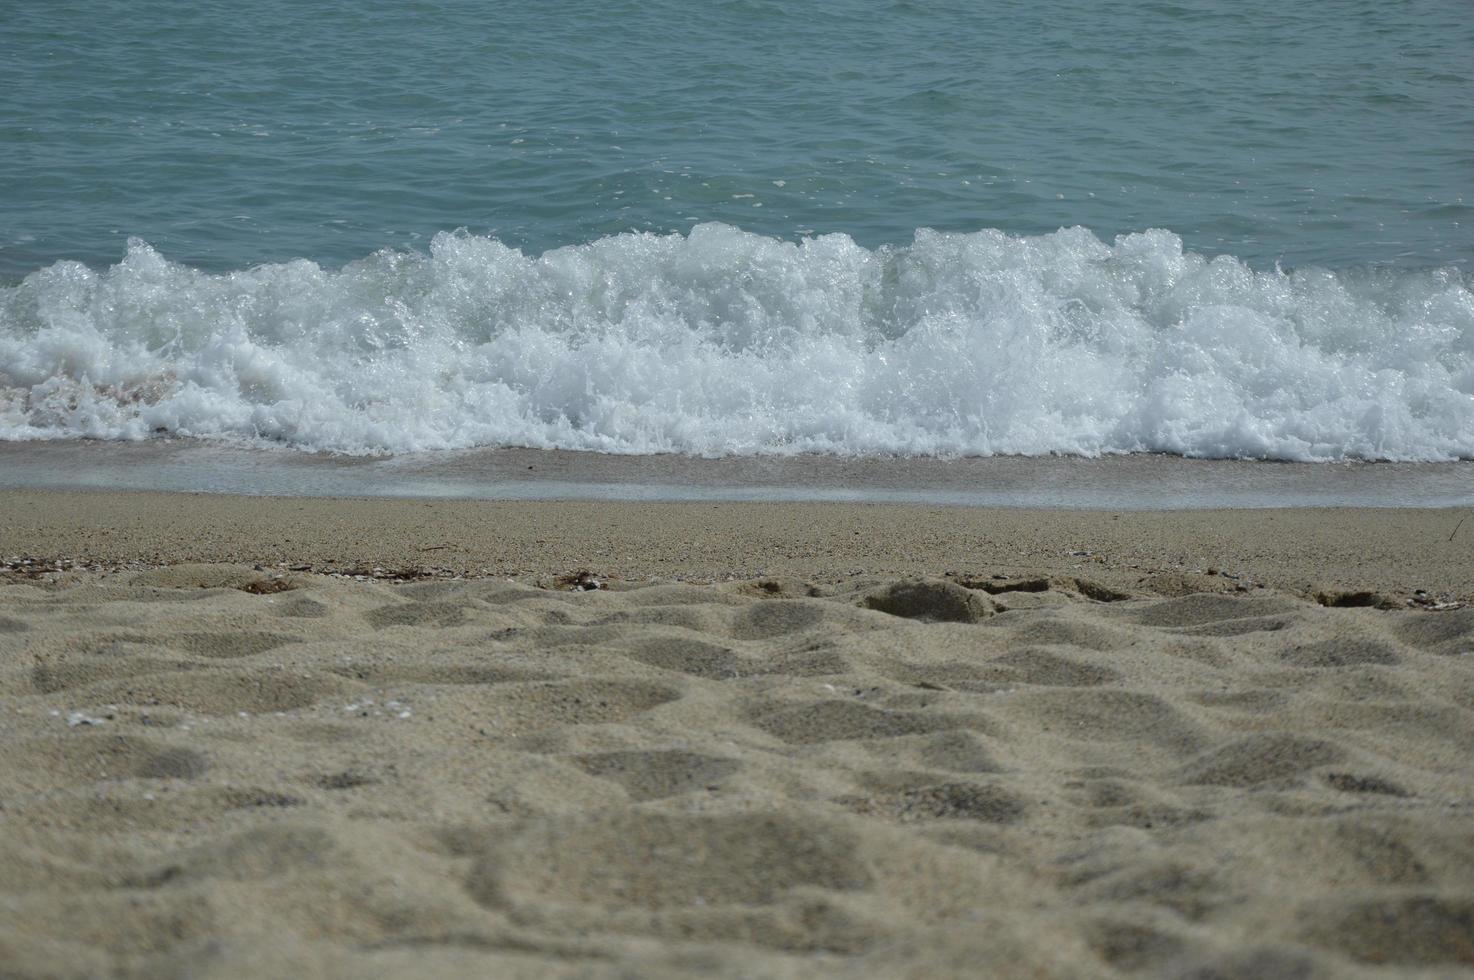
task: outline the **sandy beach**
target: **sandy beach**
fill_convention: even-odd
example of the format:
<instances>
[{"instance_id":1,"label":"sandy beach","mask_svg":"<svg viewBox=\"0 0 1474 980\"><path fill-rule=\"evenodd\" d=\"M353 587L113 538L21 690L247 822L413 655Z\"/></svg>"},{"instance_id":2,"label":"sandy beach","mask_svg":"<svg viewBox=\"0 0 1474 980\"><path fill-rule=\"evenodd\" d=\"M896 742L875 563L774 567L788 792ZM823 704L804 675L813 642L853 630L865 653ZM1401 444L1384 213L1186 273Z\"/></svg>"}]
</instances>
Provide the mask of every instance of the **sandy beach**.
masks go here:
<instances>
[{"instance_id":1,"label":"sandy beach","mask_svg":"<svg viewBox=\"0 0 1474 980\"><path fill-rule=\"evenodd\" d=\"M1474 3L939 3L935 2L312 3L12 2L0 6L0 980L1015 980L1474 980L1474 197L1470 183Z\"/></svg>"},{"instance_id":2,"label":"sandy beach","mask_svg":"<svg viewBox=\"0 0 1474 980\"><path fill-rule=\"evenodd\" d=\"M1474 510L1338 509L1110 512L869 505L349 500L110 492L3 491L0 509L0 975L25 977L168 976L1467 977L1474 950Z\"/></svg>"}]
</instances>

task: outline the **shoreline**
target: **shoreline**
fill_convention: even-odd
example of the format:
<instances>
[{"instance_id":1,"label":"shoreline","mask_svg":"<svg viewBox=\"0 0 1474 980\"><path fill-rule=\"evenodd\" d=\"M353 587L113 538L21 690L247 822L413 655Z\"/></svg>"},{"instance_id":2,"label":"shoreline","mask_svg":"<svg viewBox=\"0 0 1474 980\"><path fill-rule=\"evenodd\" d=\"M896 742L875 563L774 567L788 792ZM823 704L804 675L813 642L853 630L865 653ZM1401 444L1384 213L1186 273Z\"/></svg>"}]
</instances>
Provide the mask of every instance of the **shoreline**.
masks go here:
<instances>
[{"instance_id":1,"label":"shoreline","mask_svg":"<svg viewBox=\"0 0 1474 980\"><path fill-rule=\"evenodd\" d=\"M1379 507L1412 508L1474 506L1474 461L1414 463L1363 461L1304 463L1269 460L1199 459L1148 453L1087 457L1065 456L913 457L819 455L698 457L680 454L628 455L551 449L495 448L360 457L233 445L189 439L136 442L65 440L0 444L0 490L90 489L198 492L272 496L514 500L873 503L1064 510L1087 509L1139 510L1234 509L1286 507Z\"/></svg>"},{"instance_id":2,"label":"shoreline","mask_svg":"<svg viewBox=\"0 0 1474 980\"><path fill-rule=\"evenodd\" d=\"M548 501L287 497L88 490L0 490L0 561L30 558L37 565L140 567L191 562L248 564L385 577L501 577L532 581L585 571L605 579L636 582L654 579L699 582L778 576L833 582L858 576L1076 576L1136 595L1268 588L1298 595L1364 591L1392 596L1399 604L1474 600L1468 569L1474 537L1474 509L1336 508L1140 511L951 507L875 503Z\"/></svg>"}]
</instances>

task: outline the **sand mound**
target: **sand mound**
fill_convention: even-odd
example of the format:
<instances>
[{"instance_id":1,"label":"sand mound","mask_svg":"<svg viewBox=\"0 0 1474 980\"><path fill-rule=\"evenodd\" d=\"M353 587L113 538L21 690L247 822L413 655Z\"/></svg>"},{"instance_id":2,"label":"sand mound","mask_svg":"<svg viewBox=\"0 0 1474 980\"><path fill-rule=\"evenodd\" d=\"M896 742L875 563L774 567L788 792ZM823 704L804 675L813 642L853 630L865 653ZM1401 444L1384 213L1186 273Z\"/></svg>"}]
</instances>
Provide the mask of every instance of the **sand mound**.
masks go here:
<instances>
[{"instance_id":1,"label":"sand mound","mask_svg":"<svg viewBox=\"0 0 1474 980\"><path fill-rule=\"evenodd\" d=\"M993 614L993 606L977 592L949 581L924 579L893 583L866 595L863 603L866 607L902 617L923 620L973 623Z\"/></svg>"}]
</instances>

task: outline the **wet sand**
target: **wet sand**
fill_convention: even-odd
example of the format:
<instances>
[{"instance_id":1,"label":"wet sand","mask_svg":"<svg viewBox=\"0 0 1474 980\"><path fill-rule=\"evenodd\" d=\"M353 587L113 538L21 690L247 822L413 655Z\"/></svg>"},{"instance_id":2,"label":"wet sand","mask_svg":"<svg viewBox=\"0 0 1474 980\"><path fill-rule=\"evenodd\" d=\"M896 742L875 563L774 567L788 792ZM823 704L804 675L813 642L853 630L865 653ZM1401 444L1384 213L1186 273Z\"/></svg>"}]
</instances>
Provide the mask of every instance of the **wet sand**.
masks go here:
<instances>
[{"instance_id":1,"label":"wet sand","mask_svg":"<svg viewBox=\"0 0 1474 980\"><path fill-rule=\"evenodd\" d=\"M66 558L78 565L196 561L300 565L308 569L511 576L530 581L581 570L632 582L654 578L705 581L778 575L833 581L863 575L1085 575L1120 589L1159 593L1265 586L1306 596L1325 590L1375 590L1405 602L1420 590L1442 599L1474 599L1474 508L1420 509L1319 508L1167 511L1050 510L813 503L642 503L622 501L517 501L342 499L81 491L0 491L0 557Z\"/></svg>"},{"instance_id":2,"label":"wet sand","mask_svg":"<svg viewBox=\"0 0 1474 980\"><path fill-rule=\"evenodd\" d=\"M132 442L66 440L0 444L0 491L28 489L148 490L282 496L672 502L791 502L874 503L1035 509L1156 510L1309 507L1441 508L1474 506L1474 461L1431 463L1351 462L1308 464L1136 454L1095 458L1002 456L981 458L852 457L815 455L700 458L675 454L625 455L506 447L374 457L313 453L181 439Z\"/></svg>"}]
</instances>

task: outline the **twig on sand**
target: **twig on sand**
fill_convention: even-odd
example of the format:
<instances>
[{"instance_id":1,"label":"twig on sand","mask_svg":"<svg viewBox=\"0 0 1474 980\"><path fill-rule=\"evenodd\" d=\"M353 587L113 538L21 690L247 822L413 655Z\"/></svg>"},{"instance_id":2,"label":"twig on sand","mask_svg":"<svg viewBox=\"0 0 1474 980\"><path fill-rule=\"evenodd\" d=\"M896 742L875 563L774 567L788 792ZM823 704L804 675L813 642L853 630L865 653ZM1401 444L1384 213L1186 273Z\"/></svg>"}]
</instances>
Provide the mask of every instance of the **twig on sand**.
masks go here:
<instances>
[{"instance_id":1,"label":"twig on sand","mask_svg":"<svg viewBox=\"0 0 1474 980\"><path fill-rule=\"evenodd\" d=\"M1448 541L1452 542L1454 538L1462 524L1467 518L1460 518L1450 535Z\"/></svg>"}]
</instances>

